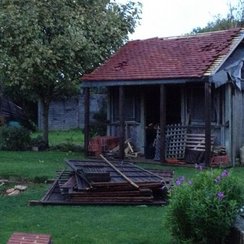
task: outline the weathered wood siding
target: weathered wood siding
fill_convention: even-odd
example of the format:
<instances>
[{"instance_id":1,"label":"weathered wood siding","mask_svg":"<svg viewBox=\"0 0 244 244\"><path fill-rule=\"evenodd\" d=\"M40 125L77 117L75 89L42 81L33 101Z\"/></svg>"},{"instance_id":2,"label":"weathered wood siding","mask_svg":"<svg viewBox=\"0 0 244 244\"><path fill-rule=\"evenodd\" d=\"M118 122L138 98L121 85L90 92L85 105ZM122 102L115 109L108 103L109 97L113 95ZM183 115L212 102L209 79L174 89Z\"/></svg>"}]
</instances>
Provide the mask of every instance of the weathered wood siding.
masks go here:
<instances>
[{"instance_id":1,"label":"weathered wood siding","mask_svg":"<svg viewBox=\"0 0 244 244\"><path fill-rule=\"evenodd\" d=\"M243 108L244 110L244 96L243 91L236 89L229 84L226 86L225 109L225 118L224 135L225 146L230 159L232 164L235 165L236 161L237 160L235 159L240 157L240 149L244 144L244 113Z\"/></svg>"},{"instance_id":2,"label":"weathered wood siding","mask_svg":"<svg viewBox=\"0 0 244 244\"><path fill-rule=\"evenodd\" d=\"M242 125L240 136L241 134L241 146L244 146L244 110L243 112L244 108L244 92L242 92L242 117L238 119L242 120L241 121Z\"/></svg>"},{"instance_id":3,"label":"weathered wood siding","mask_svg":"<svg viewBox=\"0 0 244 244\"><path fill-rule=\"evenodd\" d=\"M243 113L244 105L244 100L243 102L244 96L243 91L241 91L231 83L225 85L224 112L224 126L221 133L224 138L226 149L232 164L235 164L236 158L239 157L240 148L244 143L244 111ZM225 62L221 67L220 70L222 70L239 60L244 58L244 46L242 43L231 55Z\"/></svg>"},{"instance_id":4,"label":"weathered wood siding","mask_svg":"<svg viewBox=\"0 0 244 244\"><path fill-rule=\"evenodd\" d=\"M142 126L140 123L126 121L126 128L125 130L126 134L125 138L127 139L130 138L132 143L136 148L136 150L138 150L142 152L144 152L144 140L141 138L144 138L144 132L141 131L143 131ZM116 123L109 125L110 129L110 131L109 135L118 136L119 136L119 125Z\"/></svg>"},{"instance_id":5,"label":"weathered wood siding","mask_svg":"<svg viewBox=\"0 0 244 244\"><path fill-rule=\"evenodd\" d=\"M49 115L49 130L65 130L79 128L84 128L84 97L82 93L81 95L69 98L70 99L63 99L54 101L50 104ZM98 112L101 108L106 100L106 95L100 94L91 94L90 99L90 118L92 122L94 113ZM43 111L41 104L39 102L38 107L38 128L42 130L42 125L43 119L42 115Z\"/></svg>"},{"instance_id":6,"label":"weathered wood siding","mask_svg":"<svg viewBox=\"0 0 244 244\"><path fill-rule=\"evenodd\" d=\"M142 90L138 89L133 94L133 99L130 99L132 95L132 93L128 93L128 89L127 89L125 94L126 98L124 99L128 99L134 104L130 104L130 106L135 106L138 108L135 108L133 112L136 110L140 113L136 115L138 121L134 120L129 120L126 118L130 117L130 114L126 113L125 126L125 137L126 139L130 138L133 145L136 146L136 150L138 150L144 152L144 139L145 135L144 130L144 116L143 103L144 103ZM115 113L116 113L115 108L118 99L116 91L113 87L112 89L109 90L108 109L108 114L107 119L109 122L107 133L108 135L119 136L119 121L117 121ZM128 109L129 104L127 102L124 110ZM133 116L134 118L135 114L133 114L132 118Z\"/></svg>"},{"instance_id":7,"label":"weathered wood siding","mask_svg":"<svg viewBox=\"0 0 244 244\"><path fill-rule=\"evenodd\" d=\"M205 132L204 112L204 90L202 85L186 85L188 86L183 85L181 86L175 86L175 89L179 89L181 95L180 104L179 104L181 112L180 113L181 117L179 122L180 124L181 121L182 125L188 126L188 131L191 133L201 133L201 134ZM126 138L131 138L133 143L141 152L145 152L146 141L146 135L145 133L146 127L145 94L146 90L147 92L148 87L142 87L138 93L132 93L134 99L139 101L140 113L140 119L136 121L126 121L125 131L126 133ZM213 119L211 129L215 139L215 143L218 145L225 145L225 138L222 134L222 130L224 130L223 120L224 121L223 115L224 113L224 97L220 95L224 93L224 89L214 89L213 96L214 96L213 101L214 105L212 107L213 111L212 114ZM107 118L110 123L108 127L107 134L110 135L119 136L119 122L114 120L113 116L114 111L113 107L116 102L116 95L111 88L109 99L108 116ZM152 99L156 99L159 100L156 95L152 94ZM174 112L171 107L166 107L166 111L170 110ZM152 105L155 103L152 103L151 110L157 109ZM158 112L156 113L160 114L160 110L158 106ZM197 89L198 93L194 93ZM127 107L124 109L128 109Z\"/></svg>"},{"instance_id":8,"label":"weathered wood siding","mask_svg":"<svg viewBox=\"0 0 244 244\"><path fill-rule=\"evenodd\" d=\"M232 158L234 164L236 160L235 159L240 156L240 147L242 146L243 138L242 136L243 132L243 120L242 122L243 114L243 105L242 98L243 96L241 91L237 89L236 88L232 95L233 101L232 113L233 117L233 123L232 121L233 127L232 131L233 137L233 141L232 146L233 154Z\"/></svg>"}]
</instances>

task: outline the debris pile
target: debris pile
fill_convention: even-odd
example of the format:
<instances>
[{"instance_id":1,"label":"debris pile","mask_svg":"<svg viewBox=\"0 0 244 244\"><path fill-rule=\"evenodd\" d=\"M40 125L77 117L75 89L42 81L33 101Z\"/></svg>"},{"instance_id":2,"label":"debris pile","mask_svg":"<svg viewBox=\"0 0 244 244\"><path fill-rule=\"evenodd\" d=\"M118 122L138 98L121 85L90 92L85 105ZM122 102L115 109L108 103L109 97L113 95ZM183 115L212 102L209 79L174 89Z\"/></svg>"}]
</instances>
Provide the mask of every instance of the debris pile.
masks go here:
<instances>
[{"instance_id":1,"label":"debris pile","mask_svg":"<svg viewBox=\"0 0 244 244\"><path fill-rule=\"evenodd\" d=\"M38 204L94 204L98 205L109 204L122 204L137 205L141 204L154 205L160 205L165 204L168 191L172 184L173 175L172 171L161 172L161 175L144 169L127 162L111 162L103 157L104 161L98 160L67 160L68 169L60 172L56 180L43 198L39 201L32 201L29 203L33 205Z\"/></svg>"},{"instance_id":2,"label":"debris pile","mask_svg":"<svg viewBox=\"0 0 244 244\"><path fill-rule=\"evenodd\" d=\"M10 188L6 190L5 194L8 196L15 196L20 194L21 192L26 190L27 188L27 186L23 185L16 185L12 188Z\"/></svg>"},{"instance_id":3,"label":"debris pile","mask_svg":"<svg viewBox=\"0 0 244 244\"><path fill-rule=\"evenodd\" d=\"M226 150L227 149L223 146L217 146L213 147L211 160L210 165L212 167L214 167L225 166L229 164L229 160Z\"/></svg>"}]
</instances>

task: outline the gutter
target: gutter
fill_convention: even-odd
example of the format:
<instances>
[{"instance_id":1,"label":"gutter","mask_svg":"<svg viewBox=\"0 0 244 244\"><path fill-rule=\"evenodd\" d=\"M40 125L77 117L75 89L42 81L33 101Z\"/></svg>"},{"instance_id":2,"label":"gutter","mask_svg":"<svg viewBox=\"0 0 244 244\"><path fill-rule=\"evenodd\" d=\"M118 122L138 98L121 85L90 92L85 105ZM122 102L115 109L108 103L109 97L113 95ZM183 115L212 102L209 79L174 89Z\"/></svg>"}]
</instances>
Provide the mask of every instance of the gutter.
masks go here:
<instances>
[{"instance_id":1,"label":"gutter","mask_svg":"<svg viewBox=\"0 0 244 244\"><path fill-rule=\"evenodd\" d=\"M83 80L81 85L83 88L88 87L93 88L98 87L125 86L131 86L150 85L170 84L182 84L200 82L204 82L207 77L208 76L203 76L205 77L188 78L176 79L168 79L152 80L154 79L148 80L110 80L112 81L107 80L103 81L95 80Z\"/></svg>"}]
</instances>

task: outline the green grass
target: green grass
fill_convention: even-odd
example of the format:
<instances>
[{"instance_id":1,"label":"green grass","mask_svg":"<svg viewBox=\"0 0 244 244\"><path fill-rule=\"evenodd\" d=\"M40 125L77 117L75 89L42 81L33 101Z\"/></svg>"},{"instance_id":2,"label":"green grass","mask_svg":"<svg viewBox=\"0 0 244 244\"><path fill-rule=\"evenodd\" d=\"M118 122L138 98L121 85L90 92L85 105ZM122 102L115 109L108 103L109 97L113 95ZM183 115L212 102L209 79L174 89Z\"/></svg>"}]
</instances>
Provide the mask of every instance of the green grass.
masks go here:
<instances>
[{"instance_id":1,"label":"green grass","mask_svg":"<svg viewBox=\"0 0 244 244\"><path fill-rule=\"evenodd\" d=\"M56 175L56 171L64 168L64 159L72 158L77 159L81 159L84 155L80 153L64 152L55 151L37 152L20 152L0 151L0 177L7 178L13 178L19 180L26 180L35 181L42 178L44 179L48 178L52 178Z\"/></svg>"},{"instance_id":2,"label":"green grass","mask_svg":"<svg viewBox=\"0 0 244 244\"><path fill-rule=\"evenodd\" d=\"M164 226L164 218L167 207L125 206L41 206L28 206L29 200L39 200L44 194L48 188L48 185L43 183L37 184L32 183L37 177L41 178L53 178L56 174L56 170L64 169L64 158L73 159L75 158L80 159L84 156L80 153L67 153L50 151L48 152L6 152L0 151L0 178L4 177L27 180L28 189L23 193L18 196L10 197L0 195L0 237L1 243L6 243L12 233L16 231L34 233L44 233L51 234L55 244L81 244L79 243L92 244L127 244L165 244L172 243L171 237ZM196 170L192 168L173 167L176 177L184 175L190 178L194 177ZM244 186L244 168L236 168L232 171ZM11 187L11 185L0 186L0 192L6 188ZM157 164L156 168L167 168Z\"/></svg>"},{"instance_id":3,"label":"green grass","mask_svg":"<svg viewBox=\"0 0 244 244\"><path fill-rule=\"evenodd\" d=\"M80 145L83 144L84 140L84 136L82 130L80 129L73 129L75 130L59 131L50 131L49 134L49 144L50 146L54 146L63 143L67 143ZM36 132L32 133L32 138L34 138L43 134L40 132Z\"/></svg>"},{"instance_id":4,"label":"green grass","mask_svg":"<svg viewBox=\"0 0 244 244\"><path fill-rule=\"evenodd\" d=\"M38 200L43 196L49 186L45 184L34 184L27 181L28 187L27 191L18 196L12 197L0 196L0 223L1 227L0 236L1 242L5 243L13 232L18 231L41 233L51 233L55 243L67 244L72 243L136 243L170 243L170 236L164 230L163 224L165 211L165 207L159 207L105 206L101 207L97 206L48 206L44 207L38 206L32 207L28 206L29 200ZM37 176L54 177L56 170L64 168L63 158L82 158L82 154L68 154L60 152L2 152L1 150L0 155L1 160L0 165L0 176L13 177L19 179L32 180ZM6 186L2 186L2 192L4 187L11 187L11 185Z\"/></svg>"},{"instance_id":5,"label":"green grass","mask_svg":"<svg viewBox=\"0 0 244 244\"><path fill-rule=\"evenodd\" d=\"M163 222L165 211L164 207L122 207L108 206L104 207L92 206L79 206L75 207L69 206L45 206L47 207L38 206L32 207L28 206L28 201L34 198L38 200L41 196L40 192L45 191L46 187L42 185L34 186L29 186L27 191L19 196L15 197L1 197L0 213L1 215L0 221L1 229L1 243L6 243L9 237L14 231L34 233L44 233L51 234L55 244L89 243L93 244L116 243L146 243L150 244L165 243L170 243L170 236L164 231Z\"/></svg>"}]
</instances>

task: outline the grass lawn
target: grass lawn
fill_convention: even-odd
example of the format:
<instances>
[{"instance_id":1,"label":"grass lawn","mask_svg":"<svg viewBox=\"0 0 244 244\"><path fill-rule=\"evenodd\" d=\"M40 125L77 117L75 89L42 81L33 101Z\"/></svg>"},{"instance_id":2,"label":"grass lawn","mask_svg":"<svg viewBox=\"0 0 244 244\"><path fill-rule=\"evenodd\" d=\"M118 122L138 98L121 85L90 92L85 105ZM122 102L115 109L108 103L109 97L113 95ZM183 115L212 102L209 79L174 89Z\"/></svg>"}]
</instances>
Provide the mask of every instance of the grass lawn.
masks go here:
<instances>
[{"instance_id":1,"label":"grass lawn","mask_svg":"<svg viewBox=\"0 0 244 244\"><path fill-rule=\"evenodd\" d=\"M60 131L50 131L49 134L49 144L50 146L54 146L61 143L69 143L81 145L84 141L84 137L81 129L72 129L74 130ZM34 138L43 134L40 132L36 132L32 133L32 138Z\"/></svg>"},{"instance_id":2,"label":"grass lawn","mask_svg":"<svg viewBox=\"0 0 244 244\"><path fill-rule=\"evenodd\" d=\"M56 171L64 168L64 159L72 158L76 159L80 159L84 156L80 153L64 152L55 151L37 152L14 152L0 151L0 178L9 178L19 180L39 181L38 180L43 182L48 179L55 177Z\"/></svg>"},{"instance_id":3,"label":"grass lawn","mask_svg":"<svg viewBox=\"0 0 244 244\"><path fill-rule=\"evenodd\" d=\"M172 243L171 238L164 226L164 218L166 207L126 206L44 206L28 206L28 200L38 200L43 196L49 185L42 183L32 183L42 181L48 178L52 178L56 175L56 171L64 168L64 158L75 159L73 158L82 159L83 155L79 153L50 152L6 152L0 151L0 178L5 178L24 180L28 181L28 189L23 193L14 197L9 197L0 195L0 237L1 243L6 243L12 233L16 231L22 232L45 233L51 234L55 244L91 243L100 244L115 244L119 243L148 244L162 244ZM190 168L174 167L176 177L180 175L184 175L190 178L194 177L195 169ZM233 173L238 177L244 186L244 168L235 168ZM3 192L5 187L10 187L11 185L0 187L0 192ZM164 168L161 165L156 167Z\"/></svg>"}]
</instances>

